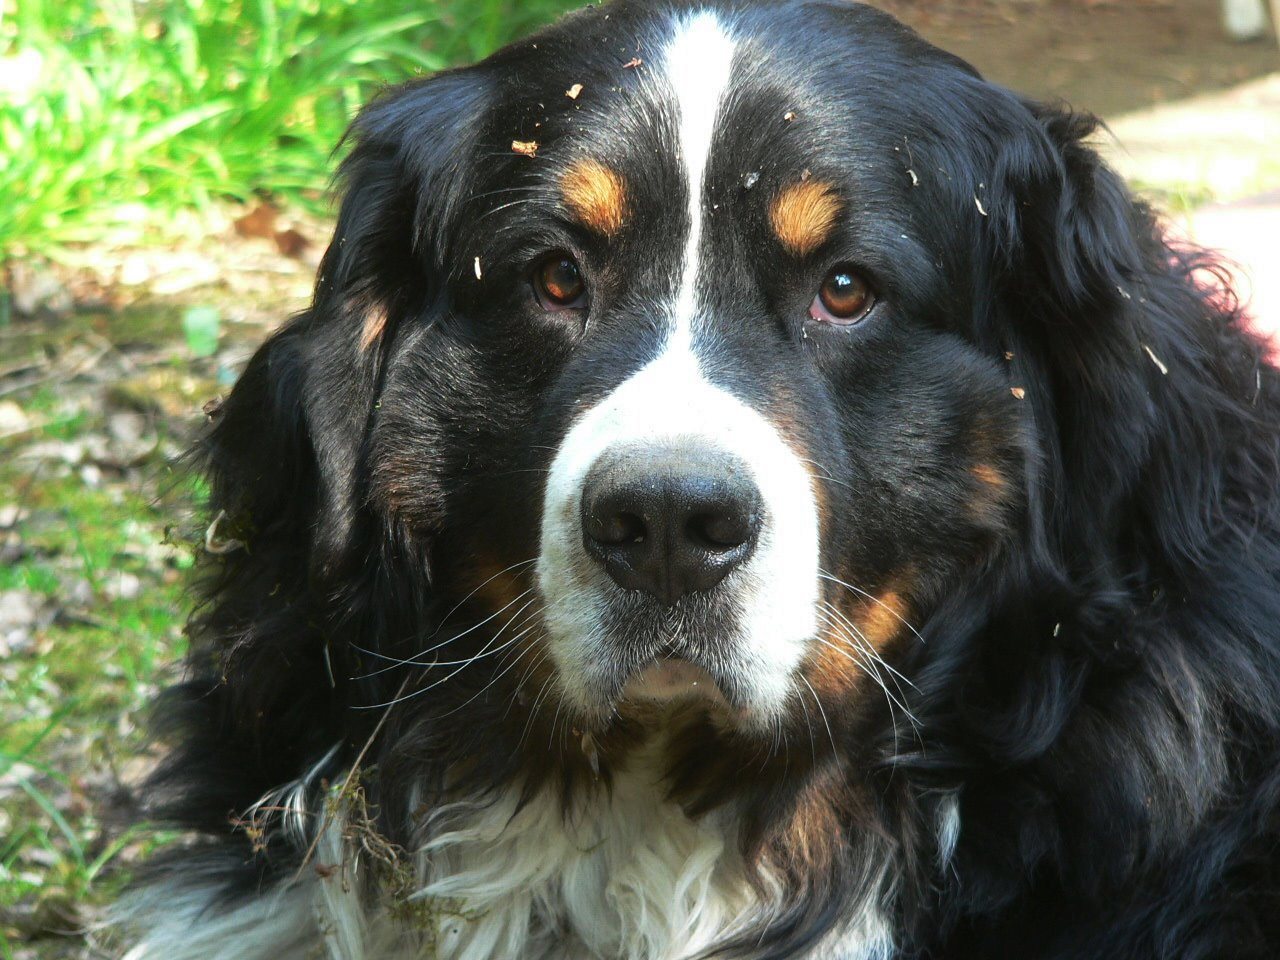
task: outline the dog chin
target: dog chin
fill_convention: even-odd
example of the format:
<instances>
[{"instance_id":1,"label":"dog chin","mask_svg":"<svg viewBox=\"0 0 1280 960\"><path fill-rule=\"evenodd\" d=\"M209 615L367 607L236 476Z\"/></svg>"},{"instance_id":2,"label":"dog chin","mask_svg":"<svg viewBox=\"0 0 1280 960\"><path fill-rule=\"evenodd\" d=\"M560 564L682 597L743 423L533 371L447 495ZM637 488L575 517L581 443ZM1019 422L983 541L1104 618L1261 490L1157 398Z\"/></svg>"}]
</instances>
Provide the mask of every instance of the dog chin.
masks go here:
<instances>
[{"instance_id":1,"label":"dog chin","mask_svg":"<svg viewBox=\"0 0 1280 960\"><path fill-rule=\"evenodd\" d=\"M712 704L729 707L729 702L715 677L705 668L686 659L675 657L661 657L641 666L625 683L621 692L621 701L636 701L654 704L666 704L687 700L704 700Z\"/></svg>"}]
</instances>

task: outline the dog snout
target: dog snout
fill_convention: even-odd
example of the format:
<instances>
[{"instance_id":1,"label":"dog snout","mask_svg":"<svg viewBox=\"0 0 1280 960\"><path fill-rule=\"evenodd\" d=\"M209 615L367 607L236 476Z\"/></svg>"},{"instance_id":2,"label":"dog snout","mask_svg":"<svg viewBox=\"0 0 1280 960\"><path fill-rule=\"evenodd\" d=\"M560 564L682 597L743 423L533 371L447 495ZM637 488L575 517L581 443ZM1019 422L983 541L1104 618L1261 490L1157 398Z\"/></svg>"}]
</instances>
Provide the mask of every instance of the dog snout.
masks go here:
<instances>
[{"instance_id":1,"label":"dog snout","mask_svg":"<svg viewBox=\"0 0 1280 960\"><path fill-rule=\"evenodd\" d=\"M667 607L688 593L712 589L753 554L761 527L761 495L745 464L727 452L673 447L628 450L602 456L586 475L580 500L584 547L622 588L648 593Z\"/></svg>"}]
</instances>

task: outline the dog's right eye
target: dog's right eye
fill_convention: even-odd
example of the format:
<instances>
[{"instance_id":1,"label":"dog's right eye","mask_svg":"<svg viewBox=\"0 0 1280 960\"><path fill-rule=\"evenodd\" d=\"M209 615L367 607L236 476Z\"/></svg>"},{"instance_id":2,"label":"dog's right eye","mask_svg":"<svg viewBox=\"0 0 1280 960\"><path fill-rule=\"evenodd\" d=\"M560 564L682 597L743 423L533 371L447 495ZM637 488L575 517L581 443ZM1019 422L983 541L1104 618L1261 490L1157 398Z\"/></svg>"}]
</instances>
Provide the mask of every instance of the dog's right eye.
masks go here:
<instances>
[{"instance_id":1,"label":"dog's right eye","mask_svg":"<svg viewBox=\"0 0 1280 960\"><path fill-rule=\"evenodd\" d=\"M538 263L533 272L532 283L536 297L544 309L552 311L582 308L585 304L586 287L577 263L570 255L556 252Z\"/></svg>"}]
</instances>

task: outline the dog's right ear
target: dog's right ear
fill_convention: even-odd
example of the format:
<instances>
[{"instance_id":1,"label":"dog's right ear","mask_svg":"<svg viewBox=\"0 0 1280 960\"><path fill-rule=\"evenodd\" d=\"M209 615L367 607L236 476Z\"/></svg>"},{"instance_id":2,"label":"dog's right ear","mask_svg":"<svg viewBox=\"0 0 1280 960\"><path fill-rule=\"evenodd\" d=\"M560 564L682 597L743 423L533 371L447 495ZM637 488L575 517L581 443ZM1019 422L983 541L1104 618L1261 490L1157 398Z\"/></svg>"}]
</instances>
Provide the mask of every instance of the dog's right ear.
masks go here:
<instances>
[{"instance_id":1,"label":"dog's right ear","mask_svg":"<svg viewBox=\"0 0 1280 960\"><path fill-rule=\"evenodd\" d=\"M207 580L192 625L191 682L166 696L170 717L159 725L185 741L156 780L158 814L188 826L224 830L226 810L243 810L269 788L291 779L346 735L349 668L332 655L327 638L359 612L337 586L357 587L382 541L369 518L362 478L365 441L397 327L419 317L442 296L447 237L463 200L488 86L480 67L410 83L385 93L362 112L347 135L353 147L340 172L345 189L334 237L323 260L311 307L274 334L255 354L214 419L196 454L210 481Z\"/></svg>"},{"instance_id":2,"label":"dog's right ear","mask_svg":"<svg viewBox=\"0 0 1280 960\"><path fill-rule=\"evenodd\" d=\"M228 400L206 446L216 510L225 510L250 550L290 553L293 568L325 581L338 572L349 549L363 498L359 480L362 448L390 341L401 321L427 312L442 294L448 237L462 201L487 87L482 70L470 67L390 89L363 110L347 134L352 150L339 171L344 194L334 236L321 264L311 308L272 337L253 358Z\"/></svg>"}]
</instances>

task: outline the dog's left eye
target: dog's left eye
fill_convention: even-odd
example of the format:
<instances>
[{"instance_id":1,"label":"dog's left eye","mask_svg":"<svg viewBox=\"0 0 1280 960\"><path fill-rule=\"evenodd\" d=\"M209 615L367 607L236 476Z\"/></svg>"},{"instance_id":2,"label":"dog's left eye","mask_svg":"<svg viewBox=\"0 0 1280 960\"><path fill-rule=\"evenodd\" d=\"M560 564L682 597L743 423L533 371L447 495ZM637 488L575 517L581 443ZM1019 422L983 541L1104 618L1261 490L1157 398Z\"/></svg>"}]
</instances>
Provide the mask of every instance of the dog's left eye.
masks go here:
<instances>
[{"instance_id":1,"label":"dog's left eye","mask_svg":"<svg viewBox=\"0 0 1280 960\"><path fill-rule=\"evenodd\" d=\"M579 308L585 305L586 287L579 268L575 260L567 254L555 253L539 262L533 271L532 284L539 303L547 310L562 310Z\"/></svg>"},{"instance_id":2,"label":"dog's left eye","mask_svg":"<svg viewBox=\"0 0 1280 960\"><path fill-rule=\"evenodd\" d=\"M856 270L846 265L841 265L830 271L824 279L818 293L809 307L809 315L813 320L840 325L853 325L865 318L875 304L875 297L866 279Z\"/></svg>"}]
</instances>

